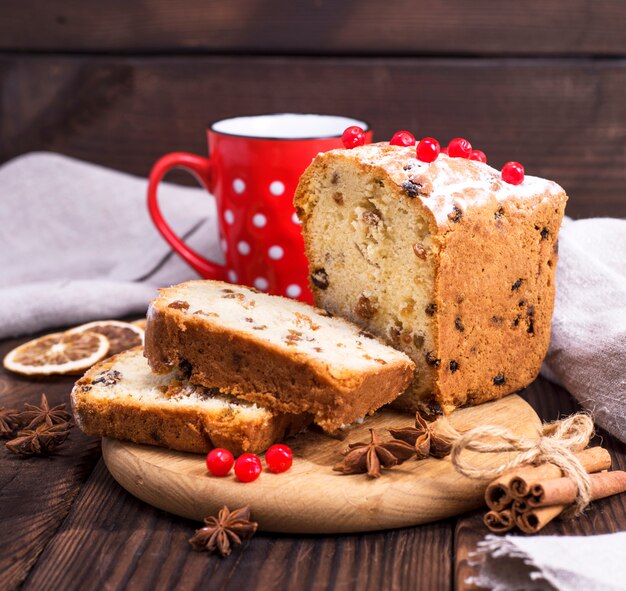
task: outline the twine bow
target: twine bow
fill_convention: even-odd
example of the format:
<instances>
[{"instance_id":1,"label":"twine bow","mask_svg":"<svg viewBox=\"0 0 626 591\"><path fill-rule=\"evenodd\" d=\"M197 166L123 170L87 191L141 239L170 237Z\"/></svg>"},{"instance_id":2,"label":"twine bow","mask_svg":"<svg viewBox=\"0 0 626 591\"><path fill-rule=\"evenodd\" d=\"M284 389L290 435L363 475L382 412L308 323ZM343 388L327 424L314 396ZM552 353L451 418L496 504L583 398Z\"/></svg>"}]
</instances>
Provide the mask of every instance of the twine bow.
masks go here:
<instances>
[{"instance_id":1,"label":"twine bow","mask_svg":"<svg viewBox=\"0 0 626 591\"><path fill-rule=\"evenodd\" d=\"M452 463L457 471L469 478L491 480L497 478L505 472L524 464L552 463L561 469L564 475L571 479L577 487L577 496L573 509L574 516L580 514L591 501L591 482L588 474L574 453L587 447L594 430L593 422L589 414L579 413L561 420L543 425L539 439L531 439L515 435L509 430L493 426L480 426L461 434L448 423L447 428L456 432L450 455ZM521 452L510 460L493 468L476 467L472 462L462 455L465 450L481 453Z\"/></svg>"}]
</instances>

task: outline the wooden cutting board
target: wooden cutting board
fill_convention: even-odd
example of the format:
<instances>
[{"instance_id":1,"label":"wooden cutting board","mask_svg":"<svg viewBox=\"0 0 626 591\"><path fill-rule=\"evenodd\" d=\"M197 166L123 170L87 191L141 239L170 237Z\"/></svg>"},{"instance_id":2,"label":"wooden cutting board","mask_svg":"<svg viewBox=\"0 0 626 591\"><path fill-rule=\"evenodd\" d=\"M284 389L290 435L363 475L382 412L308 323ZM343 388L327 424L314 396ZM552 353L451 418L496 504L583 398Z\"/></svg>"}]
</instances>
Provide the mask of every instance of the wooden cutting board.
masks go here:
<instances>
[{"instance_id":1,"label":"wooden cutting board","mask_svg":"<svg viewBox=\"0 0 626 591\"><path fill-rule=\"evenodd\" d=\"M130 493L156 507L181 516L199 521L204 517L216 513L224 504L233 509L250 504L253 518L264 531L296 533L341 533L377 530L415 525L450 517L478 507L482 504L486 483L467 479L456 472L448 459L411 460L384 473L378 480L361 474L348 476L333 472L332 466L341 459L341 452L349 442L369 440L369 428L377 428L384 437L386 427L411 426L414 421L410 415L384 410L352 429L342 442L319 433L308 432L288 441L294 453L294 462L290 471L277 475L266 471L253 483L239 483L232 474L223 478L209 476L205 464L205 456L134 444L106 438L102 443L104 460L113 477ZM531 407L518 396L513 395L498 401L456 411L451 416L451 422L459 430L490 424L510 428L515 434L536 437L541 421ZM481 455L468 452L479 466L492 466L506 458L506 454Z\"/></svg>"}]
</instances>

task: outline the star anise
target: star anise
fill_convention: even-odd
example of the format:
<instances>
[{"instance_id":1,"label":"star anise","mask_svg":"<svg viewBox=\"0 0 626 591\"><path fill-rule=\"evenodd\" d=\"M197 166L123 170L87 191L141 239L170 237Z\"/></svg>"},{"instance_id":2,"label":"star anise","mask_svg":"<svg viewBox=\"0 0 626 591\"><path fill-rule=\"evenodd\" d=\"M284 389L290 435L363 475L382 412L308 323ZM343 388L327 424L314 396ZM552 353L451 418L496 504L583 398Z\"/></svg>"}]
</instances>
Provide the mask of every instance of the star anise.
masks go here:
<instances>
[{"instance_id":1,"label":"star anise","mask_svg":"<svg viewBox=\"0 0 626 591\"><path fill-rule=\"evenodd\" d=\"M8 408L0 408L0 438L11 438L19 427L20 426L19 413L17 410Z\"/></svg>"},{"instance_id":2,"label":"star anise","mask_svg":"<svg viewBox=\"0 0 626 591\"><path fill-rule=\"evenodd\" d=\"M345 457L342 462L334 466L333 470L341 472L346 475L350 474L367 473L369 477L376 478L381 476L381 468L389 468L402 463L414 455L415 449L410 445L402 441L394 440L382 443L374 429L370 429L371 439L370 443L362 442L350 444L344 453Z\"/></svg>"},{"instance_id":3,"label":"star anise","mask_svg":"<svg viewBox=\"0 0 626 591\"><path fill-rule=\"evenodd\" d=\"M445 417L438 417L434 422L428 423L417 411L416 416L415 427L411 427L395 429L389 429L390 434L396 439L409 444L414 447L418 461L430 457L442 458L447 456L450 452L455 437L445 429L436 428L444 425Z\"/></svg>"},{"instance_id":4,"label":"star anise","mask_svg":"<svg viewBox=\"0 0 626 591\"><path fill-rule=\"evenodd\" d=\"M201 550L219 553L222 557L231 554L232 547L241 545L243 539L249 538L257 531L258 523L250 521L250 507L246 506L231 512L225 505L220 511L217 517L211 516L204 519L205 527L198 529L189 542L195 550Z\"/></svg>"},{"instance_id":5,"label":"star anise","mask_svg":"<svg viewBox=\"0 0 626 591\"><path fill-rule=\"evenodd\" d=\"M35 429L42 424L51 427L58 424L69 423L72 417L72 415L64 410L66 405L63 403L54 407L50 408L46 395L42 393L40 406L24 403L25 410L19 414L20 421L25 425L24 429L29 430Z\"/></svg>"},{"instance_id":6,"label":"star anise","mask_svg":"<svg viewBox=\"0 0 626 591\"><path fill-rule=\"evenodd\" d=\"M69 427L68 423L61 423L51 426L44 424L38 426L34 429L25 429L20 431L16 438L6 443L6 447L12 452L18 455L28 456L37 455L46 455L50 453L65 441L69 434Z\"/></svg>"}]
</instances>

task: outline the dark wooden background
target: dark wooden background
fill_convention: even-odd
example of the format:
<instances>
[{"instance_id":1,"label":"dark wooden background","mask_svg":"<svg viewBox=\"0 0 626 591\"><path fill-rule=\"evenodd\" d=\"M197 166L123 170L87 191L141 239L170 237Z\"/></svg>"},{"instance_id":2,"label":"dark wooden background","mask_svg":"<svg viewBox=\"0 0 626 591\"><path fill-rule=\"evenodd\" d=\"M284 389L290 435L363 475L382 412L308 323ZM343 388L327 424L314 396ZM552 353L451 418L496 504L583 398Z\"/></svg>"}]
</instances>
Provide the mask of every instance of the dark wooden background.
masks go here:
<instances>
[{"instance_id":1,"label":"dark wooden background","mask_svg":"<svg viewBox=\"0 0 626 591\"><path fill-rule=\"evenodd\" d=\"M528 172L561 182L571 197L567 212L574 217L602 215L626 217L626 2L619 0L529 0L524 2L393 0L384 3L379 0L200 0L166 1L0 0L0 162L31 150L52 150L145 176L159 155L174 150L205 152L204 124L230 115L285 111L347 114L366 119L373 125L378 139L388 139L396 129L408 128L418 136L433 135L445 142L456 136L465 136L488 154L491 163L498 167L508 160L521 160Z\"/></svg>"}]
</instances>

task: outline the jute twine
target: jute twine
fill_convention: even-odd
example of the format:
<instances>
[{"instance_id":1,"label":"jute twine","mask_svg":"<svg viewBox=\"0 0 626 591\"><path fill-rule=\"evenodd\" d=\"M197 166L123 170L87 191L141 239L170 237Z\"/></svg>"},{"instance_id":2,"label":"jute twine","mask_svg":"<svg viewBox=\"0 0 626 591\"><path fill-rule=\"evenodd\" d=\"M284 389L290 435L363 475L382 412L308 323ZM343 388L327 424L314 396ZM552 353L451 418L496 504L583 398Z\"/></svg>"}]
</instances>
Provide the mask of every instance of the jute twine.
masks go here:
<instances>
[{"instance_id":1,"label":"jute twine","mask_svg":"<svg viewBox=\"0 0 626 591\"><path fill-rule=\"evenodd\" d=\"M574 453L586 448L593 434L594 426L591 417L584 413L578 413L561 420L543 425L538 439L530 439L516 435L509 430L494 426L480 426L461 434L448 423L442 428L453 440L450 457L455 469L462 474L473 479L493 480L507 471L525 464L552 463L561 469L564 475L572 480L577 488L577 498L569 513L573 516L581 513L591 500L591 482L588 474ZM519 452L511 459L493 468L477 467L466 457L461 456L465 450L482 453Z\"/></svg>"}]
</instances>

